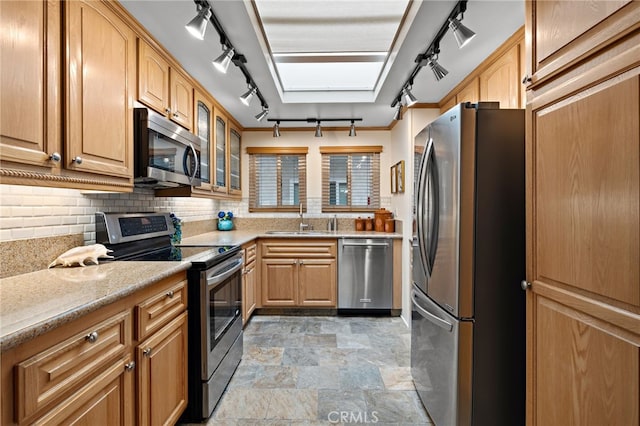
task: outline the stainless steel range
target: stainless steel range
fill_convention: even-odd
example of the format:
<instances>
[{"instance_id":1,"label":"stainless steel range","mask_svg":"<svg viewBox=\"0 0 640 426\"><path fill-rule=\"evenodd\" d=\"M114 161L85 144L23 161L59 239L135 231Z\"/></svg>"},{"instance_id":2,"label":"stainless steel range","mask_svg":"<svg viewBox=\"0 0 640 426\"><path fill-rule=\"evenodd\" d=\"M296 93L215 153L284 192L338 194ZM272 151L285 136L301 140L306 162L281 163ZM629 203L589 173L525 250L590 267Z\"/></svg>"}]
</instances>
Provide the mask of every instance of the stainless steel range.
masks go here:
<instances>
[{"instance_id":1,"label":"stainless steel range","mask_svg":"<svg viewBox=\"0 0 640 426\"><path fill-rule=\"evenodd\" d=\"M169 213L139 213L119 214L97 212L96 217L96 242L103 244L113 251L114 261L169 261L190 260L192 265L188 272L188 292L189 330L188 340L189 360L189 402L182 420L202 420L208 418L212 413L241 359L243 351L243 342L241 312L241 272L243 261L239 246L172 246L171 237L175 231Z\"/></svg>"}]
</instances>

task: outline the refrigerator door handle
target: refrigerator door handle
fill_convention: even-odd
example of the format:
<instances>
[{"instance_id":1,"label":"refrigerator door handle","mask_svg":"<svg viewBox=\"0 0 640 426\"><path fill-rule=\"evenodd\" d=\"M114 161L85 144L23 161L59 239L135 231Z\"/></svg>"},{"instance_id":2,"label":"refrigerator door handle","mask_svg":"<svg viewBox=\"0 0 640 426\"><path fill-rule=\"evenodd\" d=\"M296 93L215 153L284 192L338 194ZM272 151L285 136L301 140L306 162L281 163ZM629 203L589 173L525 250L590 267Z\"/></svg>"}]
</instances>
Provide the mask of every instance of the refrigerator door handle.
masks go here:
<instances>
[{"instance_id":1,"label":"refrigerator door handle","mask_svg":"<svg viewBox=\"0 0 640 426\"><path fill-rule=\"evenodd\" d=\"M418 181L417 196L417 201L416 205L417 211L417 235L420 259L427 274L429 277L431 274L431 268L427 259L425 239L425 230L423 229L424 219L427 212L424 205L426 196L425 191L426 181L428 173L427 166L431 152L433 148L433 142L431 138L428 138L426 149L421 161Z\"/></svg>"},{"instance_id":2,"label":"refrigerator door handle","mask_svg":"<svg viewBox=\"0 0 640 426\"><path fill-rule=\"evenodd\" d=\"M420 305L418 300L423 298L413 288L411 292L412 301L418 313L431 322L439 327L444 329L450 332L453 330L453 325L446 321L429 312L423 307Z\"/></svg>"}]
</instances>

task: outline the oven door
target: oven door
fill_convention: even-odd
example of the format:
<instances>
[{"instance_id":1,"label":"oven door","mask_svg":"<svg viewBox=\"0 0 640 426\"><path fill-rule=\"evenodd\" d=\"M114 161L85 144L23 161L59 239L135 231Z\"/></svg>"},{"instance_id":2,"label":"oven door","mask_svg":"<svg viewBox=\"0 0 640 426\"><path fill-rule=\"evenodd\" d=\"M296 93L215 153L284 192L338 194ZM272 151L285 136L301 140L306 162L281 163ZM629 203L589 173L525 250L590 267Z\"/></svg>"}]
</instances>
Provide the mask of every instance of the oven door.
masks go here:
<instances>
[{"instance_id":1,"label":"oven door","mask_svg":"<svg viewBox=\"0 0 640 426\"><path fill-rule=\"evenodd\" d=\"M201 310L202 314L200 319L203 323L201 329L205 334L202 339L202 350L206 352L202 354L202 359L205 364L202 369L202 380L208 380L220 363L242 330L241 311L241 271L243 263L242 254L238 254L207 270L202 284Z\"/></svg>"}]
</instances>

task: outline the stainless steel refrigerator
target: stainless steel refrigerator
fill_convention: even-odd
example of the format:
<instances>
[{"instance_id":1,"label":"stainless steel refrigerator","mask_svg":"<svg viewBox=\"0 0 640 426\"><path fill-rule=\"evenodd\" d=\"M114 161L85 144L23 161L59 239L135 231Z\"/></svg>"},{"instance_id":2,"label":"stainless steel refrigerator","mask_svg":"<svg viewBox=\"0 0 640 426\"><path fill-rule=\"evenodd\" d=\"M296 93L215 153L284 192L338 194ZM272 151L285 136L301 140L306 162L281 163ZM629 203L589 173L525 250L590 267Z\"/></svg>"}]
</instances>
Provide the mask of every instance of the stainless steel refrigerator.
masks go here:
<instances>
[{"instance_id":1,"label":"stainless steel refrigerator","mask_svg":"<svg viewBox=\"0 0 640 426\"><path fill-rule=\"evenodd\" d=\"M416 247L413 251L411 370L417 392L435 424L439 426L475 425L517 425L525 423L525 295L519 286L525 274L525 199L524 110L500 110L497 103L468 103L455 106L421 131L414 142L425 145L415 190Z\"/></svg>"}]
</instances>

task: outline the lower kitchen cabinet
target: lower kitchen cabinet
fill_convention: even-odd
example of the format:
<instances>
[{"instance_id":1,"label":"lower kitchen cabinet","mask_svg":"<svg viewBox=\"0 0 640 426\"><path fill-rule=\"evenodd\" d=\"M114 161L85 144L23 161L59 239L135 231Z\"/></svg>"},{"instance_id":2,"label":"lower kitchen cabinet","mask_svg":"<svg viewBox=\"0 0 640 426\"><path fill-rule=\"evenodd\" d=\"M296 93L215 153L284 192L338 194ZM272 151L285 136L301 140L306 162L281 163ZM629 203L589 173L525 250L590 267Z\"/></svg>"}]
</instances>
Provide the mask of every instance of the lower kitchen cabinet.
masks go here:
<instances>
[{"instance_id":1,"label":"lower kitchen cabinet","mask_svg":"<svg viewBox=\"0 0 640 426\"><path fill-rule=\"evenodd\" d=\"M174 424L187 406L187 312L183 313L142 343L136 349L136 357L138 369L138 391L137 395L138 403L138 424L145 425Z\"/></svg>"},{"instance_id":2,"label":"lower kitchen cabinet","mask_svg":"<svg viewBox=\"0 0 640 426\"><path fill-rule=\"evenodd\" d=\"M244 264L242 290L242 316L243 326L246 324L257 306L257 271L256 267L257 249L257 245L253 242L243 246L244 254Z\"/></svg>"},{"instance_id":3,"label":"lower kitchen cabinet","mask_svg":"<svg viewBox=\"0 0 640 426\"><path fill-rule=\"evenodd\" d=\"M337 291L336 258L337 244L335 240L267 240L261 241L261 275L262 307L337 307Z\"/></svg>"},{"instance_id":4,"label":"lower kitchen cabinet","mask_svg":"<svg viewBox=\"0 0 640 426\"><path fill-rule=\"evenodd\" d=\"M0 423L4 425L29 424L128 425L174 424L185 409L187 402L187 327L186 272L181 272L65 324L9 350L2 352L1 374L2 398Z\"/></svg>"}]
</instances>

